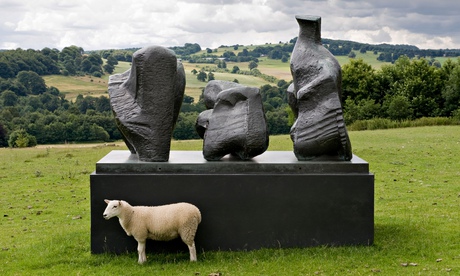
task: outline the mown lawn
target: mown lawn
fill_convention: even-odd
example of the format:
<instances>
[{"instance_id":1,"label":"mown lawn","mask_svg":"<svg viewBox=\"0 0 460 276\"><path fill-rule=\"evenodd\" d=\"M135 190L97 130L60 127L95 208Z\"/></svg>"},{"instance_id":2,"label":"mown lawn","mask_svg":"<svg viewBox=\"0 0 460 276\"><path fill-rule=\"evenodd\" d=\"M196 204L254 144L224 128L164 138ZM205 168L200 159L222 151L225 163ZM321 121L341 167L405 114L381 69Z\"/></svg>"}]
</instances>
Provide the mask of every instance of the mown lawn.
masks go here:
<instances>
[{"instance_id":1,"label":"mown lawn","mask_svg":"<svg viewBox=\"0 0 460 276\"><path fill-rule=\"evenodd\" d=\"M0 204L1 208L0 229L0 271L1 275L192 275L211 275L216 272L225 275L377 275L454 275L460 274L460 180L460 126L442 126L354 132L350 132L354 153L369 162L371 172L375 174L375 242L372 246L321 247L297 249L266 249L246 252L198 251L198 263L189 263L187 250L177 254L149 254L147 264L141 266L136 263L136 252L117 256L109 254L95 255L90 254L90 220L89 175L94 169L96 162L111 150L126 148L118 145L75 145L68 147L17 149L0 149ZM292 146L288 136L273 136L270 140L270 150L291 150ZM201 140L189 141L174 141L172 147L176 150L201 150Z\"/></svg>"}]
</instances>

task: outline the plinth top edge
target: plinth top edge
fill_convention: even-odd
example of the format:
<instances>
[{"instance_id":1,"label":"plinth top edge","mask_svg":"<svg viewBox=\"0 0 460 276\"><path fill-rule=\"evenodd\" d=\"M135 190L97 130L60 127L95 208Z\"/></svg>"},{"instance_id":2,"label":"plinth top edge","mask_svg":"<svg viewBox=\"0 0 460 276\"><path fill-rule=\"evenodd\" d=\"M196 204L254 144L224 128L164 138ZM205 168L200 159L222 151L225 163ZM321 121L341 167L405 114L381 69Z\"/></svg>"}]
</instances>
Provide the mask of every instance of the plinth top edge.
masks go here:
<instances>
[{"instance_id":1,"label":"plinth top edge","mask_svg":"<svg viewBox=\"0 0 460 276\"><path fill-rule=\"evenodd\" d=\"M202 174L251 173L291 173L301 174L310 173L369 173L369 167L367 162L355 155L350 161L321 160L305 161L298 161L293 152L287 151L268 151L249 160L244 161L230 155L226 156L219 161L208 161L204 159L201 151L171 151L169 161L167 162L148 162L140 161L136 155L131 153L127 150L113 150L96 163L96 173L179 173Z\"/></svg>"}]
</instances>

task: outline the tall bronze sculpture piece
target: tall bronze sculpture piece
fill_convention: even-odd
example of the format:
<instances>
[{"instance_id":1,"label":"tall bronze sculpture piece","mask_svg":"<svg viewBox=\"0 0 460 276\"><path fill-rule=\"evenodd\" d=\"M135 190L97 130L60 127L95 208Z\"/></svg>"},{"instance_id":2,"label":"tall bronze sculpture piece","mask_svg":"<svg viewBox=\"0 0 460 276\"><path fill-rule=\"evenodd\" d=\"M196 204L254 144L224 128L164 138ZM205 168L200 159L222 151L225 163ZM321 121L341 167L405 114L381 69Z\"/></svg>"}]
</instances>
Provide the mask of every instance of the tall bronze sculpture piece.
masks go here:
<instances>
[{"instance_id":1,"label":"tall bronze sculpture piece","mask_svg":"<svg viewBox=\"0 0 460 276\"><path fill-rule=\"evenodd\" d=\"M158 46L152 46L141 49L134 53L131 69L121 74L112 75L109 79L108 90L111 104L118 128L122 134L125 142L132 154L137 154L140 161L150 161L163 162L168 161L172 134L180 110L185 88L185 72L182 64L178 62L174 52L164 47Z\"/></svg>"},{"instance_id":2,"label":"tall bronze sculpture piece","mask_svg":"<svg viewBox=\"0 0 460 276\"><path fill-rule=\"evenodd\" d=\"M341 100L341 68L337 60L321 43L321 18L316 16L295 16L300 28L299 35L291 56L291 71L293 78L293 83L288 90L288 101L297 119L291 129L291 136L294 146L294 153L299 161L320 158L347 160L351 160L352 156L351 145L344 121Z\"/></svg>"}]
</instances>

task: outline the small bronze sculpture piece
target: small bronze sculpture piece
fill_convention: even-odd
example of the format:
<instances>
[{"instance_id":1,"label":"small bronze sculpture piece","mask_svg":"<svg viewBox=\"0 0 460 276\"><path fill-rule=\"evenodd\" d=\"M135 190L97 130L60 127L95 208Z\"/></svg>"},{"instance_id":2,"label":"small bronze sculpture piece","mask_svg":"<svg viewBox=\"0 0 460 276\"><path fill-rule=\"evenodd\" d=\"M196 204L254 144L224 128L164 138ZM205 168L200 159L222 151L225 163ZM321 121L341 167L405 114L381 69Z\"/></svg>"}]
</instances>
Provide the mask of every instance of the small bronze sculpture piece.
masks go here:
<instances>
[{"instance_id":1,"label":"small bronze sculpture piece","mask_svg":"<svg viewBox=\"0 0 460 276\"><path fill-rule=\"evenodd\" d=\"M119 129L131 153L137 154L140 161L168 161L172 134L181 106L185 88L185 72L182 64L177 59L173 51L161 46L152 46L141 49L134 53L131 69L123 73L110 76L108 88L112 109Z\"/></svg>"},{"instance_id":2,"label":"small bronze sculpture piece","mask_svg":"<svg viewBox=\"0 0 460 276\"><path fill-rule=\"evenodd\" d=\"M351 160L352 156L351 145L344 121L341 100L341 67L335 58L321 43L321 18L316 16L296 16L300 29L298 38L292 53L291 62L291 71L293 78L293 83L288 89L288 101L297 119L291 129L291 138L294 144L294 152L298 160L309 160L317 158L327 158L343 160Z\"/></svg>"},{"instance_id":3,"label":"small bronze sculpture piece","mask_svg":"<svg viewBox=\"0 0 460 276\"><path fill-rule=\"evenodd\" d=\"M231 82L225 81L210 81L203 92L206 106L212 108L201 113L197 120L196 129L200 136L204 139L203 146L203 154L205 159L209 161L216 161L228 154L238 156L241 160L246 160L261 154L268 148L269 139L268 134L266 120L261 97L258 88L248 87Z\"/></svg>"}]
</instances>

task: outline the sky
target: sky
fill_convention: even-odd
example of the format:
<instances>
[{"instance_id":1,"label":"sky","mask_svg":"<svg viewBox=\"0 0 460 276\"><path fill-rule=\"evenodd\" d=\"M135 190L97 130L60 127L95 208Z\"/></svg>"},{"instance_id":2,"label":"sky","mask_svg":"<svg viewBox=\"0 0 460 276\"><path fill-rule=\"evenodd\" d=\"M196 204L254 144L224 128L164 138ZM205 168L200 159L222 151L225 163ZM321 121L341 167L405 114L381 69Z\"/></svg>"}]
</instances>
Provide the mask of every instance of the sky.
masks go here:
<instances>
[{"instance_id":1,"label":"sky","mask_svg":"<svg viewBox=\"0 0 460 276\"><path fill-rule=\"evenodd\" d=\"M314 15L322 17L322 38L349 40L372 44L388 43L414 45L422 49L460 49L460 0L387 0L383 1L339 0L204 0L137 0L133 1L109 0L0 0L0 49L42 49L46 47L61 49L67 46L75 45L87 50L138 48L152 45L171 46L182 46L186 43L198 43L203 49L208 48L214 49L222 45L254 45L270 43L287 42L298 35L298 25L295 19L295 15Z\"/></svg>"}]
</instances>

